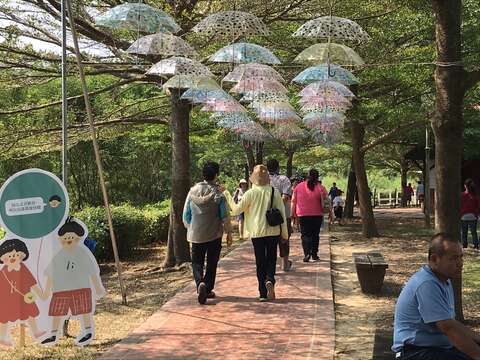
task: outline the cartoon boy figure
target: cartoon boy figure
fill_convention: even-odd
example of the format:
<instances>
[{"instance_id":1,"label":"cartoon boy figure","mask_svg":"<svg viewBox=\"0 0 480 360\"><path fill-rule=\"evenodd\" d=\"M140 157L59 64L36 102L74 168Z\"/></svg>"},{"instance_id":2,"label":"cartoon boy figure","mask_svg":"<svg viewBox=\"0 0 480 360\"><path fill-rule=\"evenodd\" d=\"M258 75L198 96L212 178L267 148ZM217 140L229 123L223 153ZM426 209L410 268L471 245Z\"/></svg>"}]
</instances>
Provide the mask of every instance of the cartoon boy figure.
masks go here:
<instances>
[{"instance_id":1,"label":"cartoon boy figure","mask_svg":"<svg viewBox=\"0 0 480 360\"><path fill-rule=\"evenodd\" d=\"M58 238L62 248L53 258L44 273L47 279L45 292L49 295L53 292L49 308L49 316L53 318L51 336L45 339L41 344L54 344L58 339L58 331L63 318L69 315L79 317L82 327L82 331L77 338L77 344L83 346L88 344L93 339L92 294L92 285L97 299L101 298L105 293L99 274L98 266L89 251L81 242L85 234L85 229L77 222L69 218L65 224L58 230Z\"/></svg>"},{"instance_id":2,"label":"cartoon boy figure","mask_svg":"<svg viewBox=\"0 0 480 360\"><path fill-rule=\"evenodd\" d=\"M49 199L49 203L52 208L57 208L61 203L61 199L58 195L54 195Z\"/></svg>"}]
</instances>

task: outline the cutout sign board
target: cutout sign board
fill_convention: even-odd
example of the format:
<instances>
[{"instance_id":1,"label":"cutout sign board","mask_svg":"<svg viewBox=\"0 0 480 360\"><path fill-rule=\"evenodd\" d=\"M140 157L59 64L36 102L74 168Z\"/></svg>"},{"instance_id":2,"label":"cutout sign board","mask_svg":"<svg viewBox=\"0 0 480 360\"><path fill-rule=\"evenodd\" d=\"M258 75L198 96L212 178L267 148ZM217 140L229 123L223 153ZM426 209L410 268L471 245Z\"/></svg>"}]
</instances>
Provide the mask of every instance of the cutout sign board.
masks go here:
<instances>
[{"instance_id":1,"label":"cutout sign board","mask_svg":"<svg viewBox=\"0 0 480 360\"><path fill-rule=\"evenodd\" d=\"M36 341L46 345L54 345L63 333L62 328L65 318L78 318L82 326L76 342L80 347L91 342L94 336L94 323L93 318L96 300L105 294L101 279L98 265L92 253L84 244L89 231L81 220L68 217L69 207L68 194L63 184L54 174L38 169L29 169L16 174L7 180L0 190L0 223L6 232L4 239L0 240L0 326L0 346L13 346L10 334L11 327L18 323L25 324Z\"/></svg>"}]
</instances>

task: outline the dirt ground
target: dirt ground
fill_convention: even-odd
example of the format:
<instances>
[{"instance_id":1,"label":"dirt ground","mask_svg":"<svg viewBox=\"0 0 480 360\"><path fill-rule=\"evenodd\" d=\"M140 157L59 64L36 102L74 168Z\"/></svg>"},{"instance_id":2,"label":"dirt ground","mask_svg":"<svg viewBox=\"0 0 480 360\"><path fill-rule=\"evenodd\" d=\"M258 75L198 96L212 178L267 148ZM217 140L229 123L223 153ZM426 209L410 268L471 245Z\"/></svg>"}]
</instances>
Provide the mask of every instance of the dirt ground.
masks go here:
<instances>
[{"instance_id":1,"label":"dirt ground","mask_svg":"<svg viewBox=\"0 0 480 360\"><path fill-rule=\"evenodd\" d=\"M33 344L27 335L27 347L11 350L0 350L0 360L60 359L91 360L99 357L109 348L122 339L149 317L179 290L192 281L190 265L186 264L170 271L164 271L161 267L165 252L165 246L155 246L139 250L135 256L135 261L123 262L124 280L126 285L128 305L123 305L114 264L100 264L102 280L109 294L97 302L96 314L94 318L96 330L95 338L90 345L83 348L74 345L74 337L61 339L56 346L46 347ZM69 334L76 335L79 330L79 324L75 321L70 321ZM232 250L239 242L237 237L232 248L227 249L225 245L222 251L222 256ZM15 328L13 340L18 341L19 332Z\"/></svg>"},{"instance_id":2,"label":"dirt ground","mask_svg":"<svg viewBox=\"0 0 480 360\"><path fill-rule=\"evenodd\" d=\"M358 221L342 226L336 226L330 233L332 260L332 276L334 291L336 322L336 343L335 360L394 359L390 348L393 336L393 316L395 303L402 287L411 275L417 271L426 261L427 244L432 231L424 228L422 219L417 218L404 218L397 216L383 216L376 221L382 236L373 240L363 238L361 234L361 225ZM352 253L380 249L389 265L382 290L378 296L366 295L361 292L352 258ZM476 310L480 295L480 269L478 255L469 250L465 260L464 283L464 305L465 317L476 330L480 330L480 314Z\"/></svg>"}]
</instances>

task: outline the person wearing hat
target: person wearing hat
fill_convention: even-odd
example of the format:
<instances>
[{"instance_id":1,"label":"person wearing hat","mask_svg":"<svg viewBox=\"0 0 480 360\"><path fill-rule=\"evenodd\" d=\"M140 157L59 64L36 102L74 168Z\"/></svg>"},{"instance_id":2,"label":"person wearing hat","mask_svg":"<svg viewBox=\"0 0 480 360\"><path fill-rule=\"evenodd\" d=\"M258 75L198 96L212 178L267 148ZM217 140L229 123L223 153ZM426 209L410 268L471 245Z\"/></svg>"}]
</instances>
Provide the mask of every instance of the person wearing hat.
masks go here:
<instances>
[{"instance_id":1,"label":"person wearing hat","mask_svg":"<svg viewBox=\"0 0 480 360\"><path fill-rule=\"evenodd\" d=\"M255 255L259 294L262 302L275 299L275 277L277 254L277 245L281 237L284 241L288 239L288 229L285 221L281 225L275 226L270 226L266 214L271 209L277 209L284 220L286 219L285 214L285 209L280 192L270 185L270 177L266 166L262 165L256 165L251 175L250 180L252 184L252 188L244 194L240 202L236 204L228 191L224 193L232 215L238 215L244 212L245 222L245 232L247 236L251 237Z\"/></svg>"},{"instance_id":2,"label":"person wearing hat","mask_svg":"<svg viewBox=\"0 0 480 360\"><path fill-rule=\"evenodd\" d=\"M239 203L245 193L248 189L248 183L245 179L241 179L239 183L239 187L236 190L234 194L233 199L235 203ZM244 237L244 215L243 213L238 216L238 218L239 236L241 241Z\"/></svg>"}]
</instances>

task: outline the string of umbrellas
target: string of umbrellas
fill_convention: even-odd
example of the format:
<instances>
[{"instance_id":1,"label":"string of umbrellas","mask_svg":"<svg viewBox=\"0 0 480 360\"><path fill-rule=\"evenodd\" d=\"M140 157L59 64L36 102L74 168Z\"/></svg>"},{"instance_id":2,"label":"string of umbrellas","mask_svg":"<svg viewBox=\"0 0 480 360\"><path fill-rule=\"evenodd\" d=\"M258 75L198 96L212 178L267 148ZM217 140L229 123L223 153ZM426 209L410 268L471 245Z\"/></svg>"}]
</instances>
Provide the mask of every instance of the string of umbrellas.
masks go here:
<instances>
[{"instance_id":1,"label":"string of umbrellas","mask_svg":"<svg viewBox=\"0 0 480 360\"><path fill-rule=\"evenodd\" d=\"M361 67L364 63L362 58L351 48L339 42L345 42L359 45L370 40L369 35L355 22L345 18L330 16L319 17L302 25L292 36L297 37L327 40L327 43L317 43L305 49L293 61L307 66L292 81L305 87L300 91L297 109L291 104L285 78L273 67L282 63L269 49L254 43L234 41L254 36L267 36L269 31L265 24L257 17L249 13L240 11L222 11L207 16L194 27L193 31L207 38L233 42L213 53L208 59L209 63L230 65L233 69L218 83L210 69L195 59L198 55L194 48L176 34L182 29L167 13L143 3L124 3L110 9L96 19L96 25L116 29L120 28L150 34L139 38L127 49L127 53L138 56L153 56L163 58L148 70L147 74L169 79L162 86L167 93L174 89L184 89L181 99L190 101L192 105L200 106L200 111L211 113L210 117L219 126L247 141L262 142L270 139L297 140L311 136L320 143L331 144L341 141L346 112L351 106L355 96L349 87L358 84L359 80L347 68Z\"/></svg>"}]
</instances>

